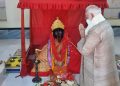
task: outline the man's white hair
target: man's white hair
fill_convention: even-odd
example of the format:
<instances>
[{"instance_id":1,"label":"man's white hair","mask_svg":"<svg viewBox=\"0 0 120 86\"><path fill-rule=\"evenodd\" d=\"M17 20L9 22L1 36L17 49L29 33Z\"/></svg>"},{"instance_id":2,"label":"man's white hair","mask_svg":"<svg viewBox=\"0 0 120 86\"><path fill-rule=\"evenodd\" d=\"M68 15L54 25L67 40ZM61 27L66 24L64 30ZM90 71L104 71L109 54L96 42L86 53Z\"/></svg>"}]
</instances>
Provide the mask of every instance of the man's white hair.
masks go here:
<instances>
[{"instance_id":1,"label":"man's white hair","mask_svg":"<svg viewBox=\"0 0 120 86\"><path fill-rule=\"evenodd\" d=\"M97 15L101 13L102 13L101 7L100 9L98 6L94 5L90 5L86 8L86 12L91 13L95 15Z\"/></svg>"}]
</instances>

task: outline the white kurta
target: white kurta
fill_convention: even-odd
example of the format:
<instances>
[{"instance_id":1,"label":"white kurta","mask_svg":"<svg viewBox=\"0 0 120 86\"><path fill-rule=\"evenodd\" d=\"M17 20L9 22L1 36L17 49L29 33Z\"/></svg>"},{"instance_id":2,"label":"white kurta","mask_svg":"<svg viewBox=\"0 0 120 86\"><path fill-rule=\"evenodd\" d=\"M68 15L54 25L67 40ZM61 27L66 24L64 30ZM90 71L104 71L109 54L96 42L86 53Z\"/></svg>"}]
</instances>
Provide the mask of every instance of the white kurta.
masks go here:
<instances>
[{"instance_id":1,"label":"white kurta","mask_svg":"<svg viewBox=\"0 0 120 86\"><path fill-rule=\"evenodd\" d=\"M113 31L110 24L106 21L104 21L100 23L93 27L92 28L88 33L88 34L85 38L85 39L80 40L80 42L78 44L78 48L80 52L81 52L83 56L82 60L81 75L81 79L80 86L119 86L119 79L116 65L115 61L114 50L114 36Z\"/></svg>"}]
</instances>

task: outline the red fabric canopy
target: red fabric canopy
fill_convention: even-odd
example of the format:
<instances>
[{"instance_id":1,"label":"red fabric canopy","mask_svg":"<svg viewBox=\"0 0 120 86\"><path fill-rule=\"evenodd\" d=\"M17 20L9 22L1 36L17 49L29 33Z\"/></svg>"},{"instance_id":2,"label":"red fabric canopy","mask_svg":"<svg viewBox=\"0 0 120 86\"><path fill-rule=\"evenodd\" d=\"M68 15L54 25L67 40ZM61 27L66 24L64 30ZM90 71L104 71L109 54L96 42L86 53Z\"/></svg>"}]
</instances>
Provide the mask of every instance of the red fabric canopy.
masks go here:
<instances>
[{"instance_id":1,"label":"red fabric canopy","mask_svg":"<svg viewBox=\"0 0 120 86\"><path fill-rule=\"evenodd\" d=\"M65 9L63 10L70 9L76 9L80 8L81 9L85 7L90 4L95 4L103 8L107 7L108 5L107 6L107 1L105 0L20 0L18 4L18 7L21 8L36 9L58 9L56 10L61 9Z\"/></svg>"},{"instance_id":2,"label":"red fabric canopy","mask_svg":"<svg viewBox=\"0 0 120 86\"><path fill-rule=\"evenodd\" d=\"M51 26L53 22L56 18L57 17L64 23L65 27L65 31L68 33L69 37L74 44L76 45L77 43L80 39L80 35L78 29L79 24L82 23L85 25L85 9L88 5L93 4L97 5L103 9L107 7L108 7L107 0L20 0L18 4L18 8L21 8L22 10L26 9L30 9L30 51L33 51L29 53L32 53L35 48L40 48L48 42L46 41L50 38L49 37L51 30ZM25 69L20 71L22 76L27 74L25 70L26 69L27 69L25 52L25 48L24 42L25 44L24 35L24 26L23 21L21 25L22 27L21 35L22 41L22 56L23 58L22 69L24 68ZM23 12L22 15L22 21L24 20L23 16Z\"/></svg>"}]
</instances>

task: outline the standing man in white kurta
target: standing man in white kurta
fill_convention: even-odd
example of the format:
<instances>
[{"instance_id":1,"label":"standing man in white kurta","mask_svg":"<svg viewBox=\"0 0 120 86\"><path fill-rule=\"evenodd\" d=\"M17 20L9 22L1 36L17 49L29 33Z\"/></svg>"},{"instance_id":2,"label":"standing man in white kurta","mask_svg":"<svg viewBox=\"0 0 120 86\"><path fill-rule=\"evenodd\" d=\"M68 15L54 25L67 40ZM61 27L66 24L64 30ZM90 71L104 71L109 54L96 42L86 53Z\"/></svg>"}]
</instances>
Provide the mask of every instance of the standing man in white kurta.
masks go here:
<instances>
[{"instance_id":1,"label":"standing man in white kurta","mask_svg":"<svg viewBox=\"0 0 120 86\"><path fill-rule=\"evenodd\" d=\"M86 21L88 25L86 29L84 27L82 24L80 24L79 29L80 33L82 38L81 39L78 43L77 48L78 46L78 49L83 56L82 60L81 78L80 86L119 86L119 78L115 61L114 50L114 36L113 31L110 24L109 24L103 16L100 8L94 5L91 5L86 8Z\"/></svg>"}]
</instances>

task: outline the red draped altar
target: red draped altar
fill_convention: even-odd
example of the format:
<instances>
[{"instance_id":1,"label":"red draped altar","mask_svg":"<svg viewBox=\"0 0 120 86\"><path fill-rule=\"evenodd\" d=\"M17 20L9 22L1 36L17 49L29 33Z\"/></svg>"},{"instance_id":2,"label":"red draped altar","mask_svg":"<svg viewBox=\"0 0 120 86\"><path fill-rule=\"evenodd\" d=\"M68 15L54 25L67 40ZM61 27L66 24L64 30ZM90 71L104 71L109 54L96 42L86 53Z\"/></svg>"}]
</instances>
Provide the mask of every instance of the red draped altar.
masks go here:
<instances>
[{"instance_id":1,"label":"red draped altar","mask_svg":"<svg viewBox=\"0 0 120 86\"><path fill-rule=\"evenodd\" d=\"M27 59L28 55L34 53L34 49L36 48L40 48L47 43L50 34L52 22L57 18L55 17L59 17L62 22L64 23L65 27L65 31L68 32L69 37L74 44L76 45L77 43L80 39L80 37L78 29L79 24L82 23L85 25L85 19L84 15L86 6L93 4L97 5L103 9L107 7L107 0L19 0L18 7L19 8L21 8L21 40L22 58L22 62L21 73L20 71L21 76L26 76L28 73L29 75L30 63ZM24 9L30 9L30 46L27 53L26 55L25 46L25 40L24 23Z\"/></svg>"}]
</instances>

